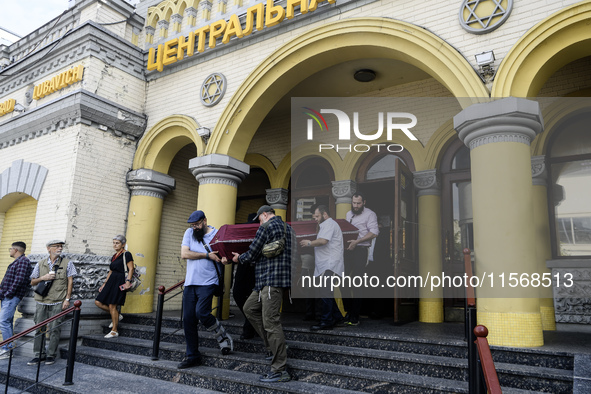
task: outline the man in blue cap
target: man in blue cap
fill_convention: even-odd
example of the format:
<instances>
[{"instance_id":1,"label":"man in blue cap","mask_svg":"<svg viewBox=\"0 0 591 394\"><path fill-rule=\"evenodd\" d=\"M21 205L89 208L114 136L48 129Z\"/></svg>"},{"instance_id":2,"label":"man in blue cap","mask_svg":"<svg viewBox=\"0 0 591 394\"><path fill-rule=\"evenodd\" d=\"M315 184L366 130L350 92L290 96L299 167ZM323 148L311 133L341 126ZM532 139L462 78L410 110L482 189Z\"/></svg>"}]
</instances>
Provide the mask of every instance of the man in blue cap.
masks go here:
<instances>
[{"instance_id":1,"label":"man in blue cap","mask_svg":"<svg viewBox=\"0 0 591 394\"><path fill-rule=\"evenodd\" d=\"M227 259L218 257L217 252L211 251L209 244L217 232L215 228L207 225L207 219L203 211L199 210L193 212L187 221L190 226L184 233L181 250L181 258L186 259L187 263L183 302L183 308L184 330L186 342L186 356L177 367L181 369L193 367L201 364L201 355L199 351L198 325L199 321L205 326L207 330L215 333L219 345L222 350L222 354L228 354L233 348L232 339L218 320L212 313L212 301L215 289L219 282L218 274L224 268L218 263L225 263Z\"/></svg>"}]
</instances>

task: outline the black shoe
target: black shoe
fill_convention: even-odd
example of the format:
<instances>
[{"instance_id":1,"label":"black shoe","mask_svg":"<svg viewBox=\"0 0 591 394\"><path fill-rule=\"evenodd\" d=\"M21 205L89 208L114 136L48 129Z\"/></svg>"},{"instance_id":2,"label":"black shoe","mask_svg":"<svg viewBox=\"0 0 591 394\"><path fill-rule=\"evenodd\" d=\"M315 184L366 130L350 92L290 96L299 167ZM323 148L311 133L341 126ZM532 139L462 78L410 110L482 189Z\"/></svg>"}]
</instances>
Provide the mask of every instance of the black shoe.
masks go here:
<instances>
[{"instance_id":1,"label":"black shoe","mask_svg":"<svg viewBox=\"0 0 591 394\"><path fill-rule=\"evenodd\" d=\"M332 330L333 328L333 326L329 324L325 324L321 323L322 324L310 326L312 327L310 329L311 331L328 330Z\"/></svg>"},{"instance_id":2,"label":"black shoe","mask_svg":"<svg viewBox=\"0 0 591 394\"><path fill-rule=\"evenodd\" d=\"M279 372L272 372L268 374L264 375L263 375L258 379L262 382L286 382L291 380L291 378L288 372L287 371L283 371Z\"/></svg>"},{"instance_id":3,"label":"black shoe","mask_svg":"<svg viewBox=\"0 0 591 394\"><path fill-rule=\"evenodd\" d=\"M55 359L56 358L49 356L46 358L45 365L51 365L55 363Z\"/></svg>"},{"instance_id":4,"label":"black shoe","mask_svg":"<svg viewBox=\"0 0 591 394\"><path fill-rule=\"evenodd\" d=\"M190 368L192 367L201 365L201 358L191 359L185 357L177 366L178 369L183 369Z\"/></svg>"},{"instance_id":5,"label":"black shoe","mask_svg":"<svg viewBox=\"0 0 591 394\"><path fill-rule=\"evenodd\" d=\"M34 358L27 363L27 365L35 365L39 364L41 360L39 359L41 358L36 357Z\"/></svg>"}]
</instances>

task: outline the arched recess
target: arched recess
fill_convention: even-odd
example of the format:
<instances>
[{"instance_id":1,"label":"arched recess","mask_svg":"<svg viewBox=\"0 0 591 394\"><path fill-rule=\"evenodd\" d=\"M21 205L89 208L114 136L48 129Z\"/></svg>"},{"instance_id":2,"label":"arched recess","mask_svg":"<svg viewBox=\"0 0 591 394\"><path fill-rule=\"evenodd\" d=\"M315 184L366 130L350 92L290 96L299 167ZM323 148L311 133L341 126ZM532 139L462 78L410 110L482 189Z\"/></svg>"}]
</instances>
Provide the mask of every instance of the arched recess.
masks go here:
<instances>
[{"instance_id":1,"label":"arched recess","mask_svg":"<svg viewBox=\"0 0 591 394\"><path fill-rule=\"evenodd\" d=\"M556 130L560 129L560 125L564 120L583 112L589 112L591 109L591 98L560 98L543 110L544 127L544 131L540 134L532 141L531 148L532 156L546 155L549 141Z\"/></svg>"},{"instance_id":2,"label":"arched recess","mask_svg":"<svg viewBox=\"0 0 591 394\"><path fill-rule=\"evenodd\" d=\"M591 54L591 29L589 24L591 19L591 1L587 0L563 9L543 20L528 31L513 47L499 66L491 94L492 97L535 97L548 78L559 69L569 63Z\"/></svg>"},{"instance_id":3,"label":"arched recess","mask_svg":"<svg viewBox=\"0 0 591 394\"><path fill-rule=\"evenodd\" d=\"M261 168L266 174L269 180L270 184L272 188L281 187L281 183L277 180L278 172L274 165L266 156L259 154L252 154L252 153L245 156L244 162L252 167Z\"/></svg>"},{"instance_id":4,"label":"arched recess","mask_svg":"<svg viewBox=\"0 0 591 394\"><path fill-rule=\"evenodd\" d=\"M197 155L201 156L205 150L205 145L197 132L199 125L193 118L182 115L173 115L162 120L153 126L144 136L140 142L133 161L133 169L145 168L154 170L163 173L167 174L171 163L178 151L188 144L193 143L197 149Z\"/></svg>"},{"instance_id":5,"label":"arched recess","mask_svg":"<svg viewBox=\"0 0 591 394\"><path fill-rule=\"evenodd\" d=\"M330 23L303 34L276 51L251 73L231 99L217 123L205 153L224 153L242 161L254 135L264 118L277 101L304 79L321 70L341 62L362 58L384 58L401 60L426 72L442 84L456 97L474 97L488 100L488 92L471 66L457 51L440 38L424 29L405 22L382 18L352 18L346 20Z\"/></svg>"}]
</instances>

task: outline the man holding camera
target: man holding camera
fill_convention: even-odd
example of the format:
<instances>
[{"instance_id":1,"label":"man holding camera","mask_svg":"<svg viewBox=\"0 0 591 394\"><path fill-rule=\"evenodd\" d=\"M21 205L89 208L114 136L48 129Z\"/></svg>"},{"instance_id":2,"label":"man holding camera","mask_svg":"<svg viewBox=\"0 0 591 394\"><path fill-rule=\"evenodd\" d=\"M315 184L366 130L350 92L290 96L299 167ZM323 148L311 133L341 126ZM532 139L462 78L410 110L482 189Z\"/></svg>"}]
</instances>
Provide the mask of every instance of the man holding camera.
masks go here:
<instances>
[{"instance_id":1,"label":"man holding camera","mask_svg":"<svg viewBox=\"0 0 591 394\"><path fill-rule=\"evenodd\" d=\"M31 285L36 286L44 282L49 282L45 286L49 285L49 290L40 295L38 287L35 291L34 298L36 302L36 309L34 317L35 325L58 314L69 307L73 286L73 278L77 273L75 266L69 259L62 257L63 246L65 242L58 240L53 240L46 243L50 258L38 262L35 266L31 275ZM33 348L35 356L27 365L35 365L44 360L47 366L55 363L61 331L61 324L65 317L62 317L37 330ZM49 332L49 344L47 348L47 356L45 356L45 349L42 349L42 333L46 332L47 328Z\"/></svg>"},{"instance_id":2,"label":"man holding camera","mask_svg":"<svg viewBox=\"0 0 591 394\"><path fill-rule=\"evenodd\" d=\"M9 249L10 257L15 259L8 267L0 285L0 298L1 302L0 317L0 330L4 341L13 336L13 324L14 316L17 306L26 294L29 287L29 282L32 269L29 259L25 255L26 243L19 241L13 243ZM9 344L2 347L0 351L0 359L8 358L10 355L9 351L13 344Z\"/></svg>"}]
</instances>

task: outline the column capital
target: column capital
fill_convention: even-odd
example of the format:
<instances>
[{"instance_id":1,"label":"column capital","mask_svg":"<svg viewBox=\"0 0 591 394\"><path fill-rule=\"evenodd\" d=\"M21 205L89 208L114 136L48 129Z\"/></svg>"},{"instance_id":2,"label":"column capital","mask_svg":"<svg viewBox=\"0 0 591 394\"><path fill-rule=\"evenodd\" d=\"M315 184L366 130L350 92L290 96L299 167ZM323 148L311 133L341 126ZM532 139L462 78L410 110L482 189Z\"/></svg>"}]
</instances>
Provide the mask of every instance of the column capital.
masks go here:
<instances>
[{"instance_id":1,"label":"column capital","mask_svg":"<svg viewBox=\"0 0 591 394\"><path fill-rule=\"evenodd\" d=\"M415 187L418 191L417 196L423 196L428 195L441 196L441 183L440 176L436 169L420 171L413 172L413 182Z\"/></svg>"},{"instance_id":2,"label":"column capital","mask_svg":"<svg viewBox=\"0 0 591 394\"><path fill-rule=\"evenodd\" d=\"M531 158L532 183L534 185L547 186L547 179L548 175L545 160L545 155L535 156Z\"/></svg>"},{"instance_id":3,"label":"column capital","mask_svg":"<svg viewBox=\"0 0 591 394\"><path fill-rule=\"evenodd\" d=\"M189 7L185 8L185 15L189 17L196 17L197 15L197 9L193 7Z\"/></svg>"},{"instance_id":4,"label":"column capital","mask_svg":"<svg viewBox=\"0 0 591 394\"><path fill-rule=\"evenodd\" d=\"M534 138L543 130L543 121L539 103L521 98L510 97L488 103L475 104L465 109L454 117L454 127L458 133L459 138L471 149L490 143L501 142L517 142L529 145Z\"/></svg>"},{"instance_id":5,"label":"column capital","mask_svg":"<svg viewBox=\"0 0 591 394\"><path fill-rule=\"evenodd\" d=\"M175 179L165 174L152 170L143 168L128 172L127 177L127 184L132 192L132 196L148 196L162 199L172 191L175 189Z\"/></svg>"},{"instance_id":6,"label":"column capital","mask_svg":"<svg viewBox=\"0 0 591 394\"><path fill-rule=\"evenodd\" d=\"M181 14L175 13L177 14L172 14L170 17L171 22L176 23L177 23L181 24L183 16Z\"/></svg>"},{"instance_id":7,"label":"column capital","mask_svg":"<svg viewBox=\"0 0 591 394\"><path fill-rule=\"evenodd\" d=\"M352 200L352 196L357 192L357 183L352 180L340 180L338 181L332 181L332 195L336 200L336 204L350 204Z\"/></svg>"},{"instance_id":8,"label":"column capital","mask_svg":"<svg viewBox=\"0 0 591 394\"><path fill-rule=\"evenodd\" d=\"M195 157L189 161L189 169L200 185L209 184L225 184L237 188L239 183L249 174L250 166L247 164L230 156L219 154L210 154L210 155Z\"/></svg>"},{"instance_id":9,"label":"column capital","mask_svg":"<svg viewBox=\"0 0 591 394\"><path fill-rule=\"evenodd\" d=\"M288 198L288 190L283 188L276 188L272 189L266 189L266 202L274 209L287 210Z\"/></svg>"},{"instance_id":10,"label":"column capital","mask_svg":"<svg viewBox=\"0 0 591 394\"><path fill-rule=\"evenodd\" d=\"M169 21L162 19L157 22L157 26L160 28L168 29L169 27Z\"/></svg>"},{"instance_id":11,"label":"column capital","mask_svg":"<svg viewBox=\"0 0 591 394\"><path fill-rule=\"evenodd\" d=\"M156 30L154 27L150 26L146 26L145 28L146 34L150 35L154 35L155 34L155 30Z\"/></svg>"}]
</instances>

